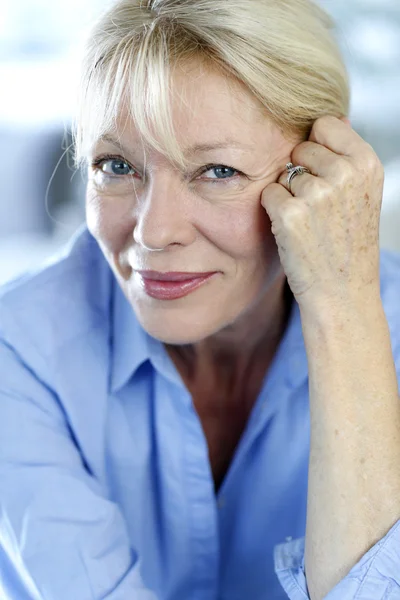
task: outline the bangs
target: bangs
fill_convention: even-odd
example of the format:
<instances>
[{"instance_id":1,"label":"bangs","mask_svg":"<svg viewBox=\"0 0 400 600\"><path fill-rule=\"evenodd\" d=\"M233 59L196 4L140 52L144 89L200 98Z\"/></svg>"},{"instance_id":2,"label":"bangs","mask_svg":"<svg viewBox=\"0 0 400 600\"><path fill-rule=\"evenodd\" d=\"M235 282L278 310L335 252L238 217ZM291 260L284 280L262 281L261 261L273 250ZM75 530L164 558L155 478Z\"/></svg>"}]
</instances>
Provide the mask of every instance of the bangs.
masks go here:
<instances>
[{"instance_id":1,"label":"bangs","mask_svg":"<svg viewBox=\"0 0 400 600\"><path fill-rule=\"evenodd\" d=\"M119 139L129 119L133 123L140 138L144 153L150 148L162 154L176 168L185 170L191 163L184 155L178 143L172 119L173 72L178 66L195 58L201 64L217 67L217 63L205 52L199 53L199 45L190 32L180 29L179 43L175 40L173 22L169 28L154 21L151 26L145 26L140 40L131 36L127 39L122 39L108 63L98 60L88 80L85 92L80 101L80 114L77 121L85 126L76 130L76 166L81 166L97 141L108 133ZM121 128L121 119L124 114L125 120ZM186 49L179 54L179 46ZM186 108L194 109L185 103Z\"/></svg>"},{"instance_id":2,"label":"bangs","mask_svg":"<svg viewBox=\"0 0 400 600\"><path fill-rule=\"evenodd\" d=\"M347 71L333 35L333 23L329 16L312 0L164 0L116 0L112 7L101 17L92 30L86 44L73 131L75 164L79 167L91 153L94 144L107 134L118 138L129 123L133 125L141 142L145 156L151 150L164 156L176 168L183 171L192 165L181 146L183 140L174 129L173 115L174 99L174 70L192 61L223 76L228 84L235 82L244 85L260 103L266 115L288 136L307 138L315 120L327 114L339 117L348 116L350 93ZM197 110L182 98L178 98L195 120Z\"/></svg>"}]
</instances>

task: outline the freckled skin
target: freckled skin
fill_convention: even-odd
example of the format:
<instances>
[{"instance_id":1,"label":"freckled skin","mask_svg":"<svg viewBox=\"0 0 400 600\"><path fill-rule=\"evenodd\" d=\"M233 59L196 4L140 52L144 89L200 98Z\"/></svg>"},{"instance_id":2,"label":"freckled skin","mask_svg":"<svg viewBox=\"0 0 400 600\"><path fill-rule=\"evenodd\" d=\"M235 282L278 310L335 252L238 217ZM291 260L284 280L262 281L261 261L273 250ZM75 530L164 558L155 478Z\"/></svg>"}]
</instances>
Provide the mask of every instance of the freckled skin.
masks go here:
<instances>
[{"instance_id":1,"label":"freckled skin","mask_svg":"<svg viewBox=\"0 0 400 600\"><path fill-rule=\"evenodd\" d=\"M293 149L291 162L305 166L310 172L293 179L291 193L286 188L286 177L283 173L277 183L269 184L263 192L262 202L271 220L271 228L276 238L280 259L292 291L299 305L301 313L316 314L323 308L352 302L354 297L362 293L376 294L379 289L379 227L384 175L383 167L375 152L352 128L347 119L327 115L315 120L308 140L300 143Z\"/></svg>"}]
</instances>

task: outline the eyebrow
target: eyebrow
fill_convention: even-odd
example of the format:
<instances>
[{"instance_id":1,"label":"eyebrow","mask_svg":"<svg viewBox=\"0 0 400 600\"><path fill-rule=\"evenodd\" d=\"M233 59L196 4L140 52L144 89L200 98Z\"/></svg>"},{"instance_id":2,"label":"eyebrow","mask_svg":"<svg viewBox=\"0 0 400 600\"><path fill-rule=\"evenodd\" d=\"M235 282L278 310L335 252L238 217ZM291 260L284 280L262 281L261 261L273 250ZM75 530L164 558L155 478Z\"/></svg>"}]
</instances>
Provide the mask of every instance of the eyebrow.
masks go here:
<instances>
[{"instance_id":1,"label":"eyebrow","mask_svg":"<svg viewBox=\"0 0 400 600\"><path fill-rule=\"evenodd\" d=\"M253 147L251 145L242 143L237 141L233 139L228 138L221 142L211 143L198 144L188 147L183 150L186 155L191 155L202 152L205 152L217 149L228 148L235 148L245 150L251 149ZM120 149L124 154L129 154L129 150L122 144L110 134L103 134L99 139L99 141L105 141L110 143L114 145Z\"/></svg>"}]
</instances>

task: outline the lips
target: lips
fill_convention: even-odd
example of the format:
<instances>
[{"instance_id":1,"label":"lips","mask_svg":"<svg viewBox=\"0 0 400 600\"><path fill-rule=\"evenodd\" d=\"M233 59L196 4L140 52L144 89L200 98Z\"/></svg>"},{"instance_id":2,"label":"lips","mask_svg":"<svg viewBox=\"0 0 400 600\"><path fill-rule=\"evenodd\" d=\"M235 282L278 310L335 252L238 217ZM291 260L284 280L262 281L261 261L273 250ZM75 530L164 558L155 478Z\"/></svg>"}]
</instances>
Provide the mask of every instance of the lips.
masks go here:
<instances>
[{"instance_id":1,"label":"lips","mask_svg":"<svg viewBox=\"0 0 400 600\"><path fill-rule=\"evenodd\" d=\"M138 271L142 277L152 280L157 281L166 281L179 282L191 280L198 278L203 278L214 273L212 272L197 272L167 272L165 273L153 271Z\"/></svg>"},{"instance_id":2,"label":"lips","mask_svg":"<svg viewBox=\"0 0 400 600\"><path fill-rule=\"evenodd\" d=\"M216 274L215 272L205 273L172 272L164 273L149 271L137 271L138 282L147 295L158 300L174 300L186 296L203 285L212 278Z\"/></svg>"}]
</instances>

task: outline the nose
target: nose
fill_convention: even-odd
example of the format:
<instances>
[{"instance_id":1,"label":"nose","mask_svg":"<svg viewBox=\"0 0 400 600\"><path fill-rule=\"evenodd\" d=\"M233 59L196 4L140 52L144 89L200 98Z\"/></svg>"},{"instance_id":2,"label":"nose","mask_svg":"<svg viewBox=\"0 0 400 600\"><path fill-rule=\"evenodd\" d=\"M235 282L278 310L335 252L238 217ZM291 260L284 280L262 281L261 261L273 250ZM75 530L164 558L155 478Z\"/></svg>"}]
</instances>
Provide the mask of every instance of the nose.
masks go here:
<instances>
[{"instance_id":1,"label":"nose","mask_svg":"<svg viewBox=\"0 0 400 600\"><path fill-rule=\"evenodd\" d=\"M182 190L178 193L176 186L166 184L164 178L164 184L160 182L154 182L145 197L137 204L136 221L133 234L135 242L144 248L153 251L164 250L174 245L187 246L194 240L195 231L188 213L188 205Z\"/></svg>"}]
</instances>

